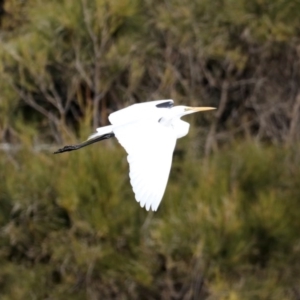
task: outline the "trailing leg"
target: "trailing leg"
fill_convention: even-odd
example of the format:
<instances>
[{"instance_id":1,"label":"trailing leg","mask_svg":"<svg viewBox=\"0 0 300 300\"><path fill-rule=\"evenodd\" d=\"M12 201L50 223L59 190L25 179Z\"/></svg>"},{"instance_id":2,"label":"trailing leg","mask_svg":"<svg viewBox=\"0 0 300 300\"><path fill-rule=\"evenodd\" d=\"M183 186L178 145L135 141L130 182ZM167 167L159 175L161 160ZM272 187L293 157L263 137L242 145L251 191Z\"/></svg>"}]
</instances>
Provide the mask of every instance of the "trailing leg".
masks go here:
<instances>
[{"instance_id":1,"label":"trailing leg","mask_svg":"<svg viewBox=\"0 0 300 300\"><path fill-rule=\"evenodd\" d=\"M103 140L108 139L115 136L113 132L109 133L107 133L100 136L98 136L94 138L92 138L80 144L76 145L69 145L57 150L54 154L57 154L69 151L77 150L81 148L85 147L92 144Z\"/></svg>"}]
</instances>

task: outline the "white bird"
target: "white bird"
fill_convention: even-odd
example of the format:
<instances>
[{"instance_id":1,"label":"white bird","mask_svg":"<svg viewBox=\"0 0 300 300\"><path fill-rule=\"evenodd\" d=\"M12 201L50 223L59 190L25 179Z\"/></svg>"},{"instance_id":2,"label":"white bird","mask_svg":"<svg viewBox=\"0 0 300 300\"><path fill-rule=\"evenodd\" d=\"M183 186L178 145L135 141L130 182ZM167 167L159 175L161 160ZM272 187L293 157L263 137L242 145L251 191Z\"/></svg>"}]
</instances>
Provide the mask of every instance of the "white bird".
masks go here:
<instances>
[{"instance_id":1,"label":"white bird","mask_svg":"<svg viewBox=\"0 0 300 300\"><path fill-rule=\"evenodd\" d=\"M129 177L137 202L148 211L150 209L156 211L162 199L167 183L170 171L176 140L188 134L190 124L180 119L181 117L195 112L211 110L216 108L210 107L201 107L173 106L173 99L153 101L133 105L110 114L108 118L111 124L103 127L97 128L95 133L90 136L87 141L77 145L65 146L54 153L60 153L79 149L86 146L99 141L110 138L115 136L119 142L125 149L128 155L127 159L130 167Z\"/></svg>"}]
</instances>

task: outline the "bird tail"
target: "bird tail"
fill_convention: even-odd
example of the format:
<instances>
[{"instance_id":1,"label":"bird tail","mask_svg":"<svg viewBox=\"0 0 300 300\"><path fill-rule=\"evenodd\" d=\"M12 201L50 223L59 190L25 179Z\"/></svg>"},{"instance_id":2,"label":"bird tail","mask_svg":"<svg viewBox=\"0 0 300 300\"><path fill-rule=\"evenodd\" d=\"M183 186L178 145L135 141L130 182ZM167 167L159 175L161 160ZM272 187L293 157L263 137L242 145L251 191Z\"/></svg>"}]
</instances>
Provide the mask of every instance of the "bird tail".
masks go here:
<instances>
[{"instance_id":1,"label":"bird tail","mask_svg":"<svg viewBox=\"0 0 300 300\"><path fill-rule=\"evenodd\" d=\"M100 127L96 129L97 132L93 134L88 137L88 140L90 140L103 135L106 134L112 133L112 128L113 126L111 125L107 125L109 126Z\"/></svg>"}]
</instances>

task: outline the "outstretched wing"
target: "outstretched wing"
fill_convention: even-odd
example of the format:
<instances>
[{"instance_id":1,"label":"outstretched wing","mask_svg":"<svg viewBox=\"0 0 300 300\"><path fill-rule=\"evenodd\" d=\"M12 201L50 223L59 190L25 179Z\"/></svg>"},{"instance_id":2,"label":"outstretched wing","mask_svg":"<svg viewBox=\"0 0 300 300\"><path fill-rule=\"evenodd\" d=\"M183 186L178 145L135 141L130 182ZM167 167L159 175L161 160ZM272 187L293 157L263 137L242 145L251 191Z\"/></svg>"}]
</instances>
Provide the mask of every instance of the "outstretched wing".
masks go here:
<instances>
[{"instance_id":1,"label":"outstretched wing","mask_svg":"<svg viewBox=\"0 0 300 300\"><path fill-rule=\"evenodd\" d=\"M172 99L165 99L167 100L162 100L152 101L141 103L135 104L125 108L117 111L109 115L109 121L114 125L122 124L126 123L130 120L131 122L142 119L144 116L148 116L163 108L169 108L167 109L172 108L174 103Z\"/></svg>"},{"instance_id":2,"label":"outstretched wing","mask_svg":"<svg viewBox=\"0 0 300 300\"><path fill-rule=\"evenodd\" d=\"M154 118L148 118L143 120L131 123L115 128L114 131L116 137L120 143L125 149L128 154L128 160L130 168L130 180L135 196L136 200L140 203L141 207L145 206L146 210L153 209L151 210L156 211L160 203L164 193L168 179L172 162L172 157L176 142L176 136L174 130L170 127L166 127L162 125Z\"/></svg>"}]
</instances>

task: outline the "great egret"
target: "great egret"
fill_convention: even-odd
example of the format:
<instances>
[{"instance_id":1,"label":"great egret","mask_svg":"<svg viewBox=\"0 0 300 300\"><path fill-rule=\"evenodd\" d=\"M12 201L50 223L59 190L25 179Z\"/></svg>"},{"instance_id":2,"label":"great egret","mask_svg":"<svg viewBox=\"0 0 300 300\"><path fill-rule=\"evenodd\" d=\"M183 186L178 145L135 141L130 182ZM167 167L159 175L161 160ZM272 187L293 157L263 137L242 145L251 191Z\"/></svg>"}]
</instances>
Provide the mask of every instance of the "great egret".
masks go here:
<instances>
[{"instance_id":1,"label":"great egret","mask_svg":"<svg viewBox=\"0 0 300 300\"><path fill-rule=\"evenodd\" d=\"M151 208L155 212L157 209L163 196L169 176L172 160L173 153L177 139L187 135L190 124L179 118L192 113L211 110L216 108L210 107L201 107L173 106L173 100L168 99L166 100L151 101L145 103L135 104L110 114L108 118L111 124L103 127L97 128L95 133L90 136L87 141L77 145L65 146L54 153L60 153L68 151L76 150L102 140L110 138L115 136L128 154L127 158L130 168L129 176L136 200L140 203L141 207L145 207L147 211Z\"/></svg>"}]
</instances>

